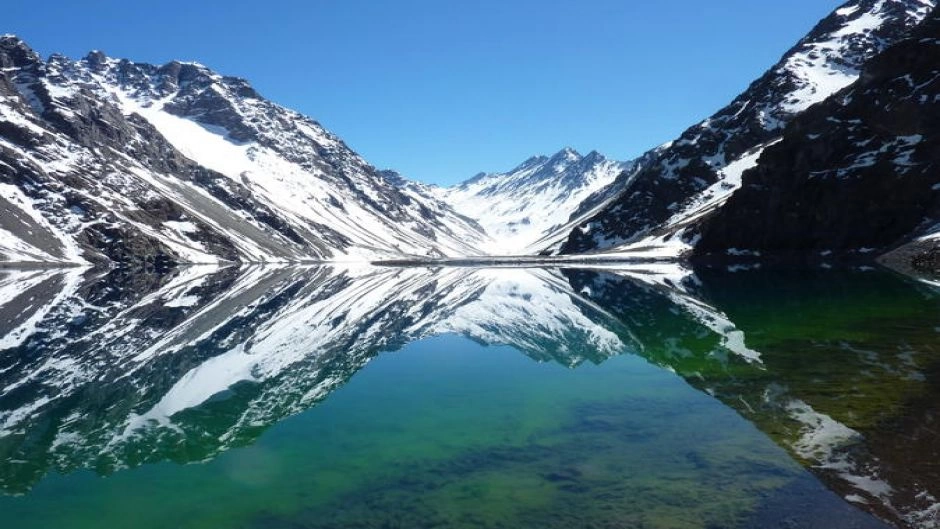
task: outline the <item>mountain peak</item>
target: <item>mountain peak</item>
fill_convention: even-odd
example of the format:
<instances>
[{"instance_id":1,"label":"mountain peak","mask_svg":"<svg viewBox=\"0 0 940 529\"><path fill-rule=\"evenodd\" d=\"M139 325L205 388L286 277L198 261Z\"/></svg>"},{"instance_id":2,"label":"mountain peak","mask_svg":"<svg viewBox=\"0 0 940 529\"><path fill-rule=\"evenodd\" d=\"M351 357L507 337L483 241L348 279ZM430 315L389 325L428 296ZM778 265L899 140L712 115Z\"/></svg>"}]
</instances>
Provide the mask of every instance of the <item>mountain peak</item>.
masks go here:
<instances>
[{"instance_id":1,"label":"mountain peak","mask_svg":"<svg viewBox=\"0 0 940 529\"><path fill-rule=\"evenodd\" d=\"M613 182L622 170L623 164L606 163L606 158L595 150L585 157L570 147L566 147L550 156L533 156L512 170L501 173L482 173L458 185L444 189L445 199L457 212L477 221L493 240L493 251L504 255L525 253L546 236L551 236L556 228L565 224L584 200Z\"/></svg>"},{"instance_id":2,"label":"mountain peak","mask_svg":"<svg viewBox=\"0 0 940 529\"><path fill-rule=\"evenodd\" d=\"M0 237L0 259L7 262L96 263L159 262L159 268L176 264L250 261L367 260L388 256L475 255L487 239L480 227L432 195L401 188L404 181L395 173L381 173L314 120L260 97L245 80L219 74L199 63L174 61L159 65L111 57L97 50L74 62L60 55L44 61L20 39L9 35L0 40L0 88L4 100L0 125L13 122L16 142L6 142L0 152L0 167L13 167L12 183L0 191L5 204L16 201L13 217L24 220L22 234L9 232ZM127 212L136 220L121 224L120 238L101 234L95 222L76 232L73 222L107 218ZM38 151L56 170L46 173L40 165L22 163ZM95 181L89 166L113 176L105 182ZM155 200L160 208L148 207Z\"/></svg>"},{"instance_id":3,"label":"mountain peak","mask_svg":"<svg viewBox=\"0 0 940 529\"><path fill-rule=\"evenodd\" d=\"M16 44L25 45L25 42L19 37L17 35L8 33L6 34L0 35L0 46L4 46L4 47Z\"/></svg>"},{"instance_id":4,"label":"mountain peak","mask_svg":"<svg viewBox=\"0 0 940 529\"><path fill-rule=\"evenodd\" d=\"M530 157L520 164L509 171L510 174L520 172L542 164L548 161L550 159L544 155L537 155Z\"/></svg>"},{"instance_id":5,"label":"mountain peak","mask_svg":"<svg viewBox=\"0 0 940 529\"><path fill-rule=\"evenodd\" d=\"M562 158L574 160L578 160L582 157L580 153L576 150L570 146L566 146L555 154L552 158Z\"/></svg>"},{"instance_id":6,"label":"mountain peak","mask_svg":"<svg viewBox=\"0 0 940 529\"><path fill-rule=\"evenodd\" d=\"M546 165L556 172L564 171L569 165L582 161L582 156L574 149L570 147L566 147L553 155L546 163Z\"/></svg>"},{"instance_id":7,"label":"mountain peak","mask_svg":"<svg viewBox=\"0 0 940 529\"><path fill-rule=\"evenodd\" d=\"M39 56L27 43L17 36L12 34L7 34L0 37L0 67L20 67L42 61Z\"/></svg>"},{"instance_id":8,"label":"mountain peak","mask_svg":"<svg viewBox=\"0 0 940 529\"><path fill-rule=\"evenodd\" d=\"M92 66L99 66L105 64L107 61L108 57L103 51L99 50L91 50L84 58L87 63Z\"/></svg>"},{"instance_id":9,"label":"mountain peak","mask_svg":"<svg viewBox=\"0 0 940 529\"><path fill-rule=\"evenodd\" d=\"M567 241L561 248L561 253L577 253L625 247L661 230L674 230L664 241L677 241L676 233L693 233L688 221L698 221L703 213L722 207L741 185L743 173L759 162L763 148L780 139L794 118L856 82L867 63L890 46L904 40L938 2L934 0L850 0L823 19L777 62L728 105L707 119L689 128L676 140L643 155L639 167L599 212L592 212L569 232Z\"/></svg>"},{"instance_id":10,"label":"mountain peak","mask_svg":"<svg viewBox=\"0 0 940 529\"><path fill-rule=\"evenodd\" d=\"M607 160L605 156L596 150L592 150L586 155L582 159L582 163L592 164L601 162Z\"/></svg>"}]
</instances>

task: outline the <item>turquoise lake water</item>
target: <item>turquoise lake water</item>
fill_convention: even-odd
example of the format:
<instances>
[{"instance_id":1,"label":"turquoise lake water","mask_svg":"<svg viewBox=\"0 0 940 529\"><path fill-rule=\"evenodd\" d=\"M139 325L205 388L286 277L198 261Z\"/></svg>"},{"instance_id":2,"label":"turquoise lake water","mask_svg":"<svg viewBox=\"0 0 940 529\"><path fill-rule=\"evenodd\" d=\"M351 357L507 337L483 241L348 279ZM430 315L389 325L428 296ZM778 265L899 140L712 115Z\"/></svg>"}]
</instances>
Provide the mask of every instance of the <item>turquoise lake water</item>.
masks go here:
<instances>
[{"instance_id":1,"label":"turquoise lake water","mask_svg":"<svg viewBox=\"0 0 940 529\"><path fill-rule=\"evenodd\" d=\"M932 287L882 271L701 271L683 282L609 270L522 270L492 271L192 270L171 277L64 276L48 271L5 276L0 286L10 288L0 375L0 527L9 528L704 528L836 528L932 527L938 523L938 435L933 422L940 392L940 294Z\"/></svg>"}]
</instances>

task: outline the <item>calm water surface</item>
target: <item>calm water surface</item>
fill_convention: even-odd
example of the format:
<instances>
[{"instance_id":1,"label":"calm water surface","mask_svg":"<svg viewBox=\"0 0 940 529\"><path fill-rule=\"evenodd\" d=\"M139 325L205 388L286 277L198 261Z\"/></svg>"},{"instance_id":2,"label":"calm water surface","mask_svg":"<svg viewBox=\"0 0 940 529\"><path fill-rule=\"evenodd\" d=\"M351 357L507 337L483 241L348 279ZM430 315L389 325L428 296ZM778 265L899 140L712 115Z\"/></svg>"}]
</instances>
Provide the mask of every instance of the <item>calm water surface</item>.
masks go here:
<instances>
[{"instance_id":1,"label":"calm water surface","mask_svg":"<svg viewBox=\"0 0 940 529\"><path fill-rule=\"evenodd\" d=\"M318 268L188 268L165 276L127 272L43 271L5 272L0 281L0 525L9 528L680 528L927 528L940 526L940 377L940 290L880 270L672 270L667 274L636 268L603 270Z\"/></svg>"}]
</instances>

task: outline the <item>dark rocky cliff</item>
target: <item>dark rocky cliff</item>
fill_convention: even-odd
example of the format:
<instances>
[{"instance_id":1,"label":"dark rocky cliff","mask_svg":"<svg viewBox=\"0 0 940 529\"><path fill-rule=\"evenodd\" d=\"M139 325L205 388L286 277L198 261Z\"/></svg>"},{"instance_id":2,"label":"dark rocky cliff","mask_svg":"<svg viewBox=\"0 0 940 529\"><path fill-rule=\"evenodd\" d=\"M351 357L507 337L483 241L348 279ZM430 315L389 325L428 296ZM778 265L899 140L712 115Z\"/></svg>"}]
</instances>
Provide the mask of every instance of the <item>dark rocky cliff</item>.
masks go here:
<instances>
[{"instance_id":1,"label":"dark rocky cliff","mask_svg":"<svg viewBox=\"0 0 940 529\"><path fill-rule=\"evenodd\" d=\"M787 128L781 142L765 150L755 168L743 174L743 185L724 206L701 226L702 237L694 252L698 255L726 253L731 248L753 250L765 255L881 254L901 244L930 234L940 223L940 13L934 12L915 34L869 62L857 83L798 117Z\"/></svg>"},{"instance_id":2,"label":"dark rocky cliff","mask_svg":"<svg viewBox=\"0 0 940 529\"><path fill-rule=\"evenodd\" d=\"M678 139L663 146L633 173L621 176L619 196L604 209L573 228L560 253L612 250L650 235L686 227L691 220L722 206L720 197L737 186L741 162L781 137L790 122L843 87L855 81L866 63L892 44L904 39L923 20L934 3L917 0L878 1L874 0L856 0L845 4L823 20L776 64L726 107L709 118L685 131ZM691 233L685 233L686 239L692 241Z\"/></svg>"}]
</instances>

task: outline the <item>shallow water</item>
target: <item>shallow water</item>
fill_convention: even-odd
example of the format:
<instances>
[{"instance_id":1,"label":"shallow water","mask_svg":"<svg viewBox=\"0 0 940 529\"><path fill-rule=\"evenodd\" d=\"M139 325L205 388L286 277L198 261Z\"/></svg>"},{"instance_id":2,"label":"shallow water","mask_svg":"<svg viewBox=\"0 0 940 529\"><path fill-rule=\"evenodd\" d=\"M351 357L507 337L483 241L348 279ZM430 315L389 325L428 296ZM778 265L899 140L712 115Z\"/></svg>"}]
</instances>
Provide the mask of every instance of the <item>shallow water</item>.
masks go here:
<instances>
[{"instance_id":1,"label":"shallow water","mask_svg":"<svg viewBox=\"0 0 940 529\"><path fill-rule=\"evenodd\" d=\"M937 527L940 523L940 438L935 417L940 395L940 291L878 270L663 271L636 268L603 270L485 269L190 268L167 276L71 271L8 272L0 281L0 527L360 528L776 528Z\"/></svg>"}]
</instances>

